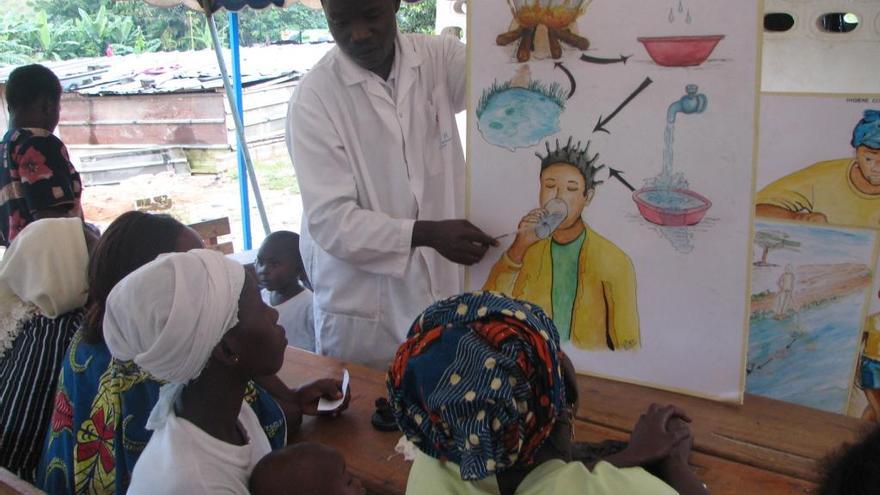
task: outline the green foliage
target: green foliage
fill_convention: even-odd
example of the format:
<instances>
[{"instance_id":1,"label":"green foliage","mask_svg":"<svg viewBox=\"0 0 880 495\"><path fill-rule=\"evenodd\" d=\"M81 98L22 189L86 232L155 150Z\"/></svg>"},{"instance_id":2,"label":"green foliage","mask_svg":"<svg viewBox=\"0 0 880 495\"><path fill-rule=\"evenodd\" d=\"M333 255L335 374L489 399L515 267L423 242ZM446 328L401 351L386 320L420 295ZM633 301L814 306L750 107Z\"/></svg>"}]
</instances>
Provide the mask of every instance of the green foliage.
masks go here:
<instances>
[{"instance_id":1,"label":"green foliage","mask_svg":"<svg viewBox=\"0 0 880 495\"><path fill-rule=\"evenodd\" d=\"M204 16L181 6L170 8L160 8L149 5L142 0L27 0L19 9L5 11L0 17L0 64L20 64L36 61L102 56L109 45L117 55L158 51L205 49L212 46L209 27ZM328 28L322 12L297 4L286 9L270 8L258 11L245 9L239 13L241 40L245 46L281 41L283 32ZM403 2L398 17L400 29L405 32L434 32L436 0L424 0L415 4ZM223 44L228 44L228 17L222 13L214 17Z\"/></svg>"},{"instance_id":2,"label":"green foliage","mask_svg":"<svg viewBox=\"0 0 880 495\"><path fill-rule=\"evenodd\" d=\"M398 21L399 29L403 32L434 33L436 22L436 0L424 0L414 4L403 2L398 13Z\"/></svg>"}]
</instances>

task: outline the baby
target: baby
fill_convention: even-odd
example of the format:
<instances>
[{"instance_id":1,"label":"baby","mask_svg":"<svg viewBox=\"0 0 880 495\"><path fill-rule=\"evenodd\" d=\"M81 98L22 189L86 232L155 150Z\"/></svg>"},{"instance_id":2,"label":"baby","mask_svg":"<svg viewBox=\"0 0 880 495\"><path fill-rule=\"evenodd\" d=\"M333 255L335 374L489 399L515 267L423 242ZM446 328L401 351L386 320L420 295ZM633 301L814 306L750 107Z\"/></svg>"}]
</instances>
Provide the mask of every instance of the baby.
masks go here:
<instances>
[{"instance_id":1,"label":"baby","mask_svg":"<svg viewBox=\"0 0 880 495\"><path fill-rule=\"evenodd\" d=\"M250 490L252 495L283 495L296 493L298 495L363 495L365 491L359 480L353 477L347 469L344 459L336 450L319 444L311 443L298 443L273 452L261 459L254 469L250 479Z\"/></svg>"}]
</instances>

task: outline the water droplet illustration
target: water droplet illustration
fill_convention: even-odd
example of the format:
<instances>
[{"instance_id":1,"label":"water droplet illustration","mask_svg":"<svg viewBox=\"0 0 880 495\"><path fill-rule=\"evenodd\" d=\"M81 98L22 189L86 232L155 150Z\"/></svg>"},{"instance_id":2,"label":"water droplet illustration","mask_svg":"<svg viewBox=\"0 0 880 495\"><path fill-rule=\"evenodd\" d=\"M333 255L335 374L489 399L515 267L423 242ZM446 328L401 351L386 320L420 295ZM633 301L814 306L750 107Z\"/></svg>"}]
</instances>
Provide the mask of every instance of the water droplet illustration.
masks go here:
<instances>
[{"instance_id":1,"label":"water droplet illustration","mask_svg":"<svg viewBox=\"0 0 880 495\"><path fill-rule=\"evenodd\" d=\"M686 22L687 24L691 24L692 22L692 18L690 14L689 9L686 16Z\"/></svg>"},{"instance_id":2,"label":"water droplet illustration","mask_svg":"<svg viewBox=\"0 0 880 495\"><path fill-rule=\"evenodd\" d=\"M668 20L670 23L674 22L675 19L674 14L674 8L670 8L668 19Z\"/></svg>"},{"instance_id":3,"label":"water droplet illustration","mask_svg":"<svg viewBox=\"0 0 880 495\"><path fill-rule=\"evenodd\" d=\"M684 11L682 0L679 0L678 8L678 12L681 13L685 12Z\"/></svg>"}]
</instances>

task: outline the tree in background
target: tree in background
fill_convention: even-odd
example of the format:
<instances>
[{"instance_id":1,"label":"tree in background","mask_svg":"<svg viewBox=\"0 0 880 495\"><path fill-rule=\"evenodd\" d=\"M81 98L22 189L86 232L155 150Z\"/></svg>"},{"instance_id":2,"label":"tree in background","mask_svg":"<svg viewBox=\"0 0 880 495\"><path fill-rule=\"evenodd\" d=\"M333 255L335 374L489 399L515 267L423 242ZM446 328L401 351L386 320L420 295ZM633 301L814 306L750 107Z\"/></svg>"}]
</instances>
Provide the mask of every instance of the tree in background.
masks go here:
<instances>
[{"instance_id":1,"label":"tree in background","mask_svg":"<svg viewBox=\"0 0 880 495\"><path fill-rule=\"evenodd\" d=\"M142 52L205 49L211 46L210 32L204 16L181 6L170 8L158 8L147 4L142 0L29 0L21 4L16 2L0 16L0 64L21 64L33 61L56 60L105 55L108 46L112 46L114 54L121 55ZM249 46L282 41L282 32L328 28L322 12L297 4L286 9L270 8L258 11L245 9L239 14L242 45ZM414 5L404 1L398 16L400 29L405 32L434 32L436 0L424 0ZM228 30L227 15L217 15L216 20L222 41L227 44Z\"/></svg>"}]
</instances>

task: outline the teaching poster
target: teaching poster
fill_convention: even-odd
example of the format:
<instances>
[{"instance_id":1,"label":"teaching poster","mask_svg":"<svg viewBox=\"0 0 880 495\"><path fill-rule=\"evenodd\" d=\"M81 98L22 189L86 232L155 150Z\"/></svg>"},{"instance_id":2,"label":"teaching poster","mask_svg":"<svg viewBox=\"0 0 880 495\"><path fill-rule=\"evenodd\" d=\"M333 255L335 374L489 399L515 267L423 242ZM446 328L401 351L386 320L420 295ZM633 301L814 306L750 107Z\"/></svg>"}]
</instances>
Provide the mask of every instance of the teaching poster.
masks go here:
<instances>
[{"instance_id":1,"label":"teaching poster","mask_svg":"<svg viewBox=\"0 0 880 495\"><path fill-rule=\"evenodd\" d=\"M847 411L871 288L875 254L876 230L836 227L823 224L758 219L755 223L749 347L747 366L747 392L841 414Z\"/></svg>"},{"instance_id":2,"label":"teaching poster","mask_svg":"<svg viewBox=\"0 0 880 495\"><path fill-rule=\"evenodd\" d=\"M742 400L749 305L749 269L752 253L750 224L753 194L760 16L757 1L688 0L481 0L469 3L469 218L501 243L468 273L469 287L496 290L540 305L556 322L566 351L579 371L729 401Z\"/></svg>"},{"instance_id":3,"label":"teaching poster","mask_svg":"<svg viewBox=\"0 0 880 495\"><path fill-rule=\"evenodd\" d=\"M880 221L880 95L853 95L768 93L761 96L760 142L755 197L756 227L781 220L834 234L779 251L772 265L753 267L753 299L766 290L781 294L781 281L775 290L759 285L765 276L772 280L780 271L785 257L796 257L801 264L826 267L828 256L849 256L851 260L809 282L821 291L769 316L753 306L747 391L835 412L845 412L877 422L880 417L880 303L876 253L867 258L850 253L856 229L868 229L858 236L876 236ZM820 251L826 251L824 263L809 259ZM774 328L775 341L766 341L768 328Z\"/></svg>"}]
</instances>

